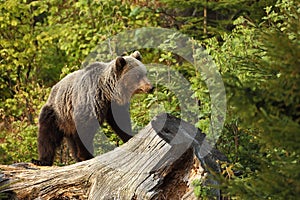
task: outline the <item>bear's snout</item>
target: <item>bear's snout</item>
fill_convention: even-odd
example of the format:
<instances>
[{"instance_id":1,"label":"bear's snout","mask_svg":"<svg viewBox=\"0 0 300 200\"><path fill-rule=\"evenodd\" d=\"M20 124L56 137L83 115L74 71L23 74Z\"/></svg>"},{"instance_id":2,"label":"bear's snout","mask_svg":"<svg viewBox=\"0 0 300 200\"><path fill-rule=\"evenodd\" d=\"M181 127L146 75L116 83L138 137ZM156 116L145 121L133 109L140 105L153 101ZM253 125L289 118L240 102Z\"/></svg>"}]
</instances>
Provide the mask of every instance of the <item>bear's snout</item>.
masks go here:
<instances>
[{"instance_id":1,"label":"bear's snout","mask_svg":"<svg viewBox=\"0 0 300 200\"><path fill-rule=\"evenodd\" d=\"M149 93L153 92L154 88L148 79L143 79L142 81L141 79L139 86L135 92L134 92L135 94L144 93Z\"/></svg>"},{"instance_id":2,"label":"bear's snout","mask_svg":"<svg viewBox=\"0 0 300 200\"><path fill-rule=\"evenodd\" d=\"M143 90L144 93L152 93L154 89L155 88L151 85L153 84L148 83L150 84L145 85L144 89Z\"/></svg>"},{"instance_id":3,"label":"bear's snout","mask_svg":"<svg viewBox=\"0 0 300 200\"><path fill-rule=\"evenodd\" d=\"M149 93L153 93L153 92L155 88L155 86L154 88L151 84L151 87L148 92Z\"/></svg>"},{"instance_id":4,"label":"bear's snout","mask_svg":"<svg viewBox=\"0 0 300 200\"><path fill-rule=\"evenodd\" d=\"M148 83L150 84L145 84L140 87L134 92L135 94L144 93L152 93L154 89L155 88L151 85L153 84Z\"/></svg>"}]
</instances>

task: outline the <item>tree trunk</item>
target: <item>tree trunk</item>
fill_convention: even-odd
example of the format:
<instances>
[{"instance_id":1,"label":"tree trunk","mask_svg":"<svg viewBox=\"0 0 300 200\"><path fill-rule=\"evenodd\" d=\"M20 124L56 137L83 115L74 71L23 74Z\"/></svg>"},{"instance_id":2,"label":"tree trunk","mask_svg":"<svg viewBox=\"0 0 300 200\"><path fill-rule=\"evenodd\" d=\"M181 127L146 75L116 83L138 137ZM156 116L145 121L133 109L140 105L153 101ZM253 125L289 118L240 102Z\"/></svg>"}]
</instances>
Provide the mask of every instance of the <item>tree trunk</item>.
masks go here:
<instances>
[{"instance_id":1,"label":"tree trunk","mask_svg":"<svg viewBox=\"0 0 300 200\"><path fill-rule=\"evenodd\" d=\"M1 189L1 181L12 183L4 191L9 192L19 199L91 199L96 200L105 199L120 199L124 200L137 199L195 199L191 182L195 179L204 179L207 169L212 169L216 172L220 172L217 159L223 160L226 159L222 154L215 149L211 148L205 140L205 135L193 126L184 121L166 114L163 114L156 117L142 130L125 144L107 153L86 161L63 167L37 167L33 165L27 165L27 169L8 166L0 166L5 176L0 179L0 191ZM213 193L218 199L221 193L216 189ZM218 184L212 179L207 181L213 184Z\"/></svg>"}]
</instances>

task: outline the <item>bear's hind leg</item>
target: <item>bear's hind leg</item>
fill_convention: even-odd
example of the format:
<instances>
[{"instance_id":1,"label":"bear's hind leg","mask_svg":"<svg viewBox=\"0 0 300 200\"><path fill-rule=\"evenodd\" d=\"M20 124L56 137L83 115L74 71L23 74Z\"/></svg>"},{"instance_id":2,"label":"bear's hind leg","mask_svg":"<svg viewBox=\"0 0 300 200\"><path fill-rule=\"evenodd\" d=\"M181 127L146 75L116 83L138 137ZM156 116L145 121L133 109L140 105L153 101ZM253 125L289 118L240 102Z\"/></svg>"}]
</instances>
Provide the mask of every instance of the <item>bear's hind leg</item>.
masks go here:
<instances>
[{"instance_id":1,"label":"bear's hind leg","mask_svg":"<svg viewBox=\"0 0 300 200\"><path fill-rule=\"evenodd\" d=\"M32 162L37 165L47 166L51 166L53 163L57 147L60 146L63 139L64 134L61 130L60 132L58 125L57 127L57 120L56 115L54 110L51 106L46 105L42 109L39 119L39 127L38 144L39 160L34 160L33 158Z\"/></svg>"},{"instance_id":2,"label":"bear's hind leg","mask_svg":"<svg viewBox=\"0 0 300 200\"><path fill-rule=\"evenodd\" d=\"M67 143L69 148L71 149L71 153L73 157L76 161L78 161L77 154L77 146L75 141L72 136L74 134L67 136L66 137Z\"/></svg>"}]
</instances>

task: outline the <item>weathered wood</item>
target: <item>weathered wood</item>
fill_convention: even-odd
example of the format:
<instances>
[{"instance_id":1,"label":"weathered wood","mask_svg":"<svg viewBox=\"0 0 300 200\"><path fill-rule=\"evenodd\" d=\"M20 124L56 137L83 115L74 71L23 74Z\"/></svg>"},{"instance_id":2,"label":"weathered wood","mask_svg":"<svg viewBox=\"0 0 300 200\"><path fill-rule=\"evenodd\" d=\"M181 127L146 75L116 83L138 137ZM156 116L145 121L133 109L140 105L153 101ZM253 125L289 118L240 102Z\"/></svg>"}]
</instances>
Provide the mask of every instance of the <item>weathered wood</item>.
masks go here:
<instances>
[{"instance_id":1,"label":"weathered wood","mask_svg":"<svg viewBox=\"0 0 300 200\"><path fill-rule=\"evenodd\" d=\"M201 178L207 166L218 171L217 159L225 159L215 148L212 152L210 147L205 141L205 135L193 126L179 119L166 114L154 118L148 125L129 141L125 144L107 153L90 160L63 167L32 167L41 170L23 169L19 170L13 169L5 169L3 165L0 169L4 170L5 177L9 178L10 186L6 191L14 191L16 195L19 199L91 199L96 200L105 199L179 199L186 197L185 199L193 199L191 181L196 178ZM195 156L195 149L197 157L202 161L200 162Z\"/></svg>"}]
</instances>

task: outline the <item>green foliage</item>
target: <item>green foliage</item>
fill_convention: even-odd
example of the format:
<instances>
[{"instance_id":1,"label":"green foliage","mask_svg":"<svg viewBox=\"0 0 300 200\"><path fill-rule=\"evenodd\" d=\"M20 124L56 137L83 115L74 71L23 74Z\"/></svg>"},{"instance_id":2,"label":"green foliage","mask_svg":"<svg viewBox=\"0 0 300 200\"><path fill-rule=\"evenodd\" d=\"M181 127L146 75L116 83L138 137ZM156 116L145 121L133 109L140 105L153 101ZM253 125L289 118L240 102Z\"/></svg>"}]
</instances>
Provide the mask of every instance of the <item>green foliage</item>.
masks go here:
<instances>
[{"instance_id":1,"label":"green foliage","mask_svg":"<svg viewBox=\"0 0 300 200\"><path fill-rule=\"evenodd\" d=\"M52 86L62 78L73 71L81 68L81 64L98 43L122 31L148 26L176 28L194 38L196 43L206 47L206 52L211 55L221 73L225 85L228 104L225 126L217 144L218 148L227 155L231 162L222 164L223 171L222 184L224 194L233 199L292 199L300 195L299 140L300 124L300 80L299 75L300 41L300 18L299 1L279 0L275 5L275 0L259 1L231 1L227 0L219 1L172 1L168 0L146 1L101 0L95 1L71 0L21 1L7 0L0 3L0 130L0 164L27 161L37 156L37 117L40 109L46 100ZM135 133L143 127L159 112L168 112L182 118L181 97L173 92L185 89L178 87L177 80L173 80L173 71L178 72L191 86L196 104L189 106L191 114L197 114L196 126L208 134L211 115L211 103L210 92L207 87L205 74L172 52L178 46L171 41L181 36L175 33L158 47L169 51L154 49L141 49L145 63L153 62L164 65L159 73L155 73L158 68L148 69L156 89L152 95L136 95L131 101L131 114ZM98 146L96 153L101 154L122 143L106 124L101 130L104 134L97 135L95 139ZM200 182L195 182L195 194L203 198L207 198L207 188L203 187ZM55 164L73 162L62 156ZM203 52L193 49L195 58L203 56ZM108 52L105 59L115 56ZM68 150L62 146L63 152ZM200 38L210 38L201 41ZM236 172L241 172L238 177Z\"/></svg>"},{"instance_id":2,"label":"green foliage","mask_svg":"<svg viewBox=\"0 0 300 200\"><path fill-rule=\"evenodd\" d=\"M203 183L199 180L195 180L192 183L193 188L194 186L194 193L196 197L206 200L209 199L209 187L203 186Z\"/></svg>"},{"instance_id":3,"label":"green foliage","mask_svg":"<svg viewBox=\"0 0 300 200\"><path fill-rule=\"evenodd\" d=\"M212 46L210 50L215 59L222 67L223 79L226 85L229 111L227 118L228 124L225 128L225 135L221 138L231 141L232 145L225 144L221 141L219 146L228 152L235 152L232 159L236 156L236 168L244 170L244 178L235 177L233 181L225 182L231 194L239 196L243 199L261 198L290 199L299 195L299 155L299 145L298 134L300 130L299 123L299 84L299 22L299 3L291 1L279 1L274 9L271 7L267 8L268 14L263 23L258 27L253 25L242 17L235 21L237 26L231 33L222 35L224 42L216 49L216 40L208 40L208 44ZM232 124L236 119L238 123ZM234 135L230 138L230 133Z\"/></svg>"},{"instance_id":4,"label":"green foliage","mask_svg":"<svg viewBox=\"0 0 300 200\"><path fill-rule=\"evenodd\" d=\"M117 146L119 145L122 140L119 139L116 134L113 133L113 132L107 124L104 124L101 128L99 132L100 133L97 133L94 139L94 141L95 147L94 145L95 150L94 154L97 155L99 155L107 152L112 150ZM104 134L105 133L107 134Z\"/></svg>"},{"instance_id":5,"label":"green foliage","mask_svg":"<svg viewBox=\"0 0 300 200\"><path fill-rule=\"evenodd\" d=\"M35 125L29 125L26 123L18 121L11 123L11 128L12 132L8 133L8 132L1 131L0 134L0 141L2 141L0 144L0 151L4 153L0 153L0 159L2 163L13 164L11 163L20 162L30 162L32 158L38 157L37 156L37 149L36 151L37 141L36 136L37 130L37 126Z\"/></svg>"},{"instance_id":6,"label":"green foliage","mask_svg":"<svg viewBox=\"0 0 300 200\"><path fill-rule=\"evenodd\" d=\"M233 21L241 16L243 16L253 23L258 25L261 21L263 16L265 16L264 8L275 4L276 0L267 0L263 1L249 0L224 0L220 1L210 0L189 0L185 1L177 0L161 0L167 6L159 8L165 16L169 24L173 24L178 27L180 31L189 35L194 38L198 39L216 36L218 36L224 33L232 30L235 26L233 23ZM168 17L171 15L173 17Z\"/></svg>"}]
</instances>

